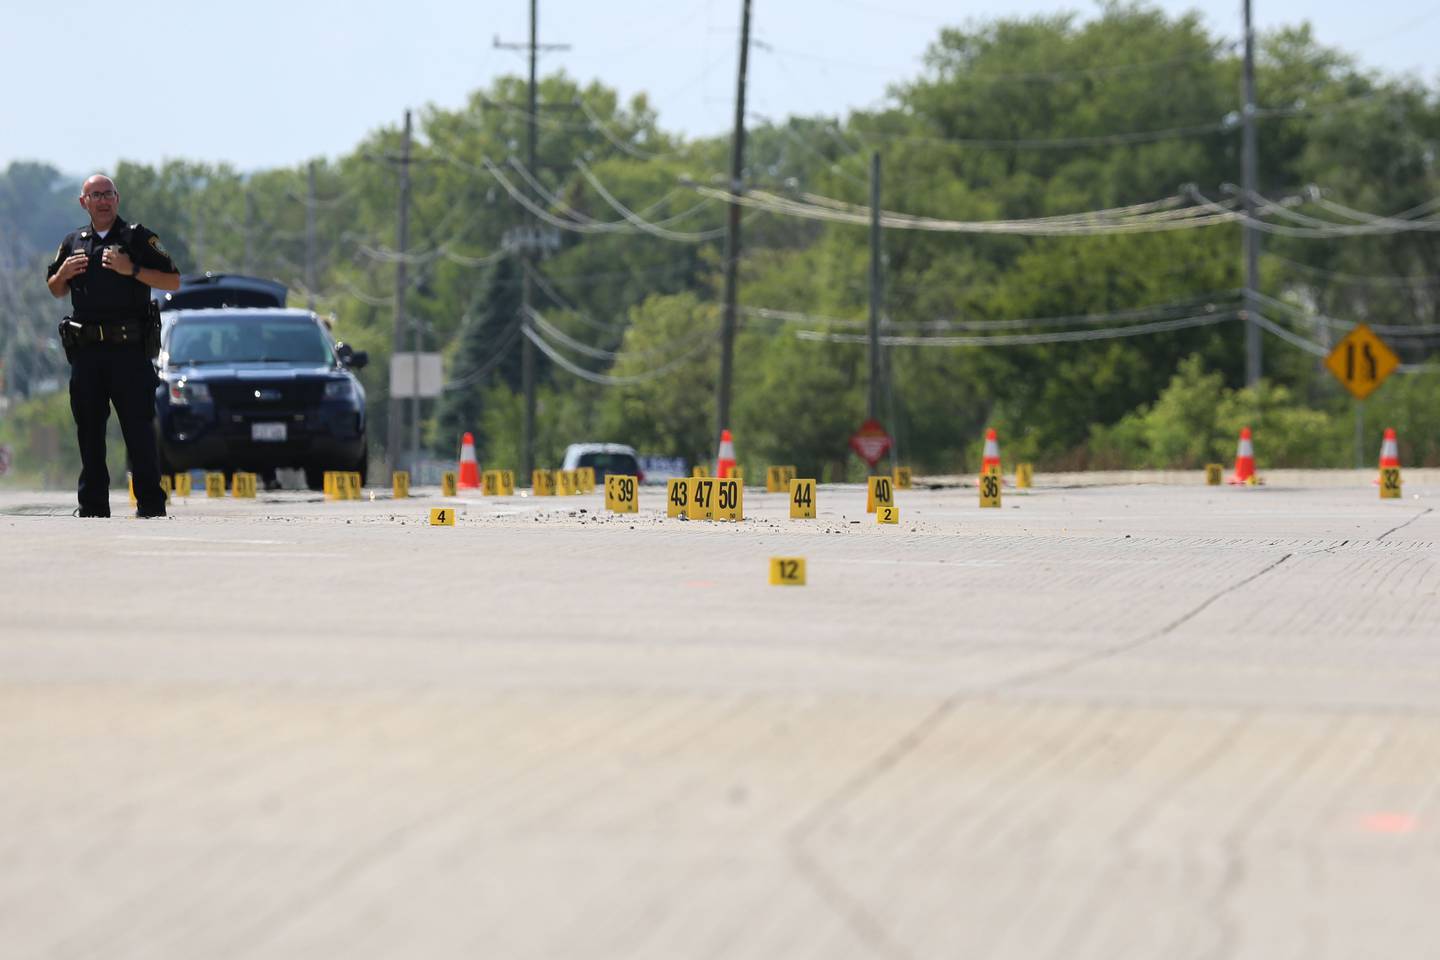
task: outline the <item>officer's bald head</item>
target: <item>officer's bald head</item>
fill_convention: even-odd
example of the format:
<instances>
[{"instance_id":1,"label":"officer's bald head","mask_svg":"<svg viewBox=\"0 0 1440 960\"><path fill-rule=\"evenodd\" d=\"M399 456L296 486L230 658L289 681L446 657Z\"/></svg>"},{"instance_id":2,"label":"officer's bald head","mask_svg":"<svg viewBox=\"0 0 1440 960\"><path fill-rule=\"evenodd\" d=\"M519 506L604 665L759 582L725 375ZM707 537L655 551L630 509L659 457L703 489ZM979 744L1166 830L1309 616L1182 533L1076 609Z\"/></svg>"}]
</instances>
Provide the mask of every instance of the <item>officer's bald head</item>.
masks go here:
<instances>
[{"instance_id":1,"label":"officer's bald head","mask_svg":"<svg viewBox=\"0 0 1440 960\"><path fill-rule=\"evenodd\" d=\"M79 201L81 205L90 215L93 226L100 230L106 230L116 219L118 208L118 193L112 179L104 174L97 173L84 180Z\"/></svg>"}]
</instances>

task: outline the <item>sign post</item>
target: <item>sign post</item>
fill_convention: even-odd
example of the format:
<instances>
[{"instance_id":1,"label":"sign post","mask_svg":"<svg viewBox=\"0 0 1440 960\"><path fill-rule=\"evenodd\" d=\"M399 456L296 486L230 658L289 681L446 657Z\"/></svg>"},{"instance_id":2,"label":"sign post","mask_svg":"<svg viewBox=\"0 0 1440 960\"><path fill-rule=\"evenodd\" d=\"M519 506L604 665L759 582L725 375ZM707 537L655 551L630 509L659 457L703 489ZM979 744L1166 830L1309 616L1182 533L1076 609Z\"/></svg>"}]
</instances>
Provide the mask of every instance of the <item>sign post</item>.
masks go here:
<instances>
[{"instance_id":1,"label":"sign post","mask_svg":"<svg viewBox=\"0 0 1440 960\"><path fill-rule=\"evenodd\" d=\"M1363 432L1363 401L1389 377L1400 364L1399 358L1369 327L1362 323L1356 325L1334 348L1325 359L1325 365L1355 399L1356 442L1355 447L1357 468L1364 468Z\"/></svg>"}]
</instances>

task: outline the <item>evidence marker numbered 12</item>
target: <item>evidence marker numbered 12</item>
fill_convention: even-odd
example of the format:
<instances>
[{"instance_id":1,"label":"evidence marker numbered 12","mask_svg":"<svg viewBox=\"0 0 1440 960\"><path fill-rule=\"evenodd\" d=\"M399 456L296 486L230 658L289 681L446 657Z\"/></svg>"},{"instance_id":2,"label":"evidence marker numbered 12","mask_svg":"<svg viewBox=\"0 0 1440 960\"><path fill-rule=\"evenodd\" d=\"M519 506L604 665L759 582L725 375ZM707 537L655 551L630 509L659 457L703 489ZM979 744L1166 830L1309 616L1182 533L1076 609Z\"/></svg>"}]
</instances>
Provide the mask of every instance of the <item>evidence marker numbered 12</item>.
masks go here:
<instances>
[{"instance_id":1,"label":"evidence marker numbered 12","mask_svg":"<svg viewBox=\"0 0 1440 960\"><path fill-rule=\"evenodd\" d=\"M806 562L804 557L771 557L769 567L769 584L780 586L804 586L806 582Z\"/></svg>"}]
</instances>

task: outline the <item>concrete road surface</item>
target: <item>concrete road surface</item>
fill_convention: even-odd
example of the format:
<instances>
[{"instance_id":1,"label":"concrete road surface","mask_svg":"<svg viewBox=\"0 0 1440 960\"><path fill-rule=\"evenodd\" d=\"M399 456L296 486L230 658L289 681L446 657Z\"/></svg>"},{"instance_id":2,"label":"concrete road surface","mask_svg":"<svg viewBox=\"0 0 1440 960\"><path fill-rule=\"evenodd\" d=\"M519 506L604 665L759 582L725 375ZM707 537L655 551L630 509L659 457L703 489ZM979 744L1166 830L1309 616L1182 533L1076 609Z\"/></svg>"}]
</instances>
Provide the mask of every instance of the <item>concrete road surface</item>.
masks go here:
<instances>
[{"instance_id":1,"label":"concrete road surface","mask_svg":"<svg viewBox=\"0 0 1440 960\"><path fill-rule=\"evenodd\" d=\"M662 491L645 488L638 518L601 514L601 498L462 500L454 529L425 524L439 497L335 503L289 492L251 502L190 497L162 521L72 519L66 495L0 490L0 956L7 960L317 958L973 958L1339 960L1440 957L1440 480L1412 472L1402 501L1379 501L1366 473L1315 484L1287 474L1255 489L1150 484L1006 489L1002 510L978 510L973 487L901 492L899 526L873 525L858 488L821 488L819 520L789 521L783 496L747 491L742 525L664 520ZM808 559L807 587L769 587L767 559L780 554Z\"/></svg>"}]
</instances>

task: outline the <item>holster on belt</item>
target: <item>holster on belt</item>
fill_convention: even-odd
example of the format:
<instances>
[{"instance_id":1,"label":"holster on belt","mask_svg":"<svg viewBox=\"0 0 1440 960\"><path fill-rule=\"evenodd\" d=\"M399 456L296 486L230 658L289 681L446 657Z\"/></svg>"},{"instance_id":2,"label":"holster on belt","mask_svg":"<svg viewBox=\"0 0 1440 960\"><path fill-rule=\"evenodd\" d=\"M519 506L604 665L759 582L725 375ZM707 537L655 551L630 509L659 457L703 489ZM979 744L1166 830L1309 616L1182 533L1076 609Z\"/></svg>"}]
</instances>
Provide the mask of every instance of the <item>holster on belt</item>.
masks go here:
<instances>
[{"instance_id":1,"label":"holster on belt","mask_svg":"<svg viewBox=\"0 0 1440 960\"><path fill-rule=\"evenodd\" d=\"M150 328L158 323L158 316L152 325L151 320L102 323L83 323L66 316L60 323L58 331L68 359L73 361L73 353L76 348L96 344L122 345L144 343L148 350L151 341ZM153 339L157 352L151 355L152 359L158 352L158 328Z\"/></svg>"}]
</instances>

